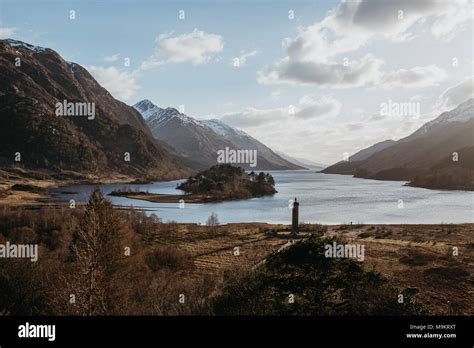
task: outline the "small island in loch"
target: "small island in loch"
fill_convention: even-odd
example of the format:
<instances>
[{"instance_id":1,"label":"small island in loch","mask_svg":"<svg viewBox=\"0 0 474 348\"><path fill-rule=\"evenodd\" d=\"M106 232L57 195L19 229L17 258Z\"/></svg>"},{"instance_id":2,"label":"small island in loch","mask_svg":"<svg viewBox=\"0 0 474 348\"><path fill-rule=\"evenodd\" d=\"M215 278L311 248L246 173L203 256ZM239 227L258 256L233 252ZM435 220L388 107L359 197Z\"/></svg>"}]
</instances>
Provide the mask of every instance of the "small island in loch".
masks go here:
<instances>
[{"instance_id":1,"label":"small island in loch","mask_svg":"<svg viewBox=\"0 0 474 348\"><path fill-rule=\"evenodd\" d=\"M271 174L262 172L258 173L252 172L246 173L244 169L240 167L235 167L228 164L220 164L198 173L176 187L186 193L184 195L176 194L157 194L140 191L133 191L129 188L125 188L113 191L108 195L115 196L123 196L128 198L144 200L152 202L169 203L179 203L183 198L189 203L200 203L247 199L260 196L271 195L277 193L274 179Z\"/></svg>"}]
</instances>

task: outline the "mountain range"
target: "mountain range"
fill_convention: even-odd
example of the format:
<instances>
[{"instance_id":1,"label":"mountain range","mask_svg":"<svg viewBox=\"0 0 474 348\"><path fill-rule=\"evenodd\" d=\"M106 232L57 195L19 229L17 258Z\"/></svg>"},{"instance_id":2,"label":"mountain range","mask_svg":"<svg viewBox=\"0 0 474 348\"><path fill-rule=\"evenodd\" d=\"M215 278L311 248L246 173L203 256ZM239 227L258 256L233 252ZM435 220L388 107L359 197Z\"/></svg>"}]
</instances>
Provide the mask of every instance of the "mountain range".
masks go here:
<instances>
[{"instance_id":1,"label":"mountain range","mask_svg":"<svg viewBox=\"0 0 474 348\"><path fill-rule=\"evenodd\" d=\"M443 113L435 119L425 124L408 136L396 141L390 140L376 144L351 156L348 161L339 162L323 170L322 173L335 174L348 174L356 177L385 180L396 180L409 181L410 185L428 188L447 189L474 189L474 99L469 99L452 110Z\"/></svg>"},{"instance_id":2,"label":"mountain range","mask_svg":"<svg viewBox=\"0 0 474 348\"><path fill-rule=\"evenodd\" d=\"M298 157L289 155L280 151L276 151L277 154L283 158L301 167L303 167L312 170L321 170L327 167L327 165L320 163L314 162L305 158Z\"/></svg>"},{"instance_id":3,"label":"mountain range","mask_svg":"<svg viewBox=\"0 0 474 348\"><path fill-rule=\"evenodd\" d=\"M294 164L282 157L260 142L246 133L230 126L217 119L199 120L186 115L173 108L161 108L146 99L136 103L133 107L141 113L153 135L156 139L170 145L176 154L188 160L188 164L195 168L201 169L217 164L218 151L227 149L240 150L256 150L257 156L256 166L252 167L250 163L237 163L237 165L250 170L275 170L302 169L302 167Z\"/></svg>"},{"instance_id":4,"label":"mountain range","mask_svg":"<svg viewBox=\"0 0 474 348\"><path fill-rule=\"evenodd\" d=\"M231 149L257 150L257 166L252 168L245 164L235 163L247 169L296 169L300 168L277 155L270 149L252 137L217 120L198 121L171 108L162 109L145 100L132 107L116 99L94 79L87 69L76 63L68 62L52 49L32 45L18 40L0 40L0 74L2 81L0 88L0 175L11 177L19 176L48 177L59 179L77 178L91 180L124 176L140 180L158 180L182 178L215 164L218 150ZM94 114L80 114L88 111Z\"/></svg>"},{"instance_id":5,"label":"mountain range","mask_svg":"<svg viewBox=\"0 0 474 348\"><path fill-rule=\"evenodd\" d=\"M94 79L86 69L78 64L66 61L53 50L14 40L0 40L0 133L0 176L30 175L35 177L72 178L110 178L120 174L140 180L158 180L182 178L217 163L217 152L225 149L238 150L257 150L257 165L235 163L247 169L299 169L312 166L307 162L277 153L249 135L218 120L197 120L173 108L161 108L144 99L132 107L116 99ZM410 185L429 188L474 190L474 100L470 99L426 124L405 138L380 142L353 155L347 160L325 168L322 173L347 174L363 178L408 181ZM82 114L91 108L93 115Z\"/></svg>"},{"instance_id":6,"label":"mountain range","mask_svg":"<svg viewBox=\"0 0 474 348\"><path fill-rule=\"evenodd\" d=\"M141 115L135 109L116 99L93 78L87 70L78 64L65 61L60 55L51 49L31 45L20 41L8 39L0 41L0 75L2 79L0 86L0 164L2 169L8 169L16 173L41 170L43 175L59 178L78 175L93 175L99 177L109 177L115 174L127 175L136 178L164 179L187 176L191 171L154 139ZM58 104L69 103L73 106L86 106L93 109L95 118L58 114Z\"/></svg>"}]
</instances>

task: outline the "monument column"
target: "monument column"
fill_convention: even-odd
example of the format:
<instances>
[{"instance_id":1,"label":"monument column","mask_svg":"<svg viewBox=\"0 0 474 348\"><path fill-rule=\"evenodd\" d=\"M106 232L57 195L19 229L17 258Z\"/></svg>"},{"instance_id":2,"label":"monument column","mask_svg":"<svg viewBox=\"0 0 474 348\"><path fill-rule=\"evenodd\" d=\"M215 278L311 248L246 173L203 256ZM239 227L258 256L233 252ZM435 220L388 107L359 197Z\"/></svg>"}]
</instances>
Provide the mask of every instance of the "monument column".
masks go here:
<instances>
[{"instance_id":1,"label":"monument column","mask_svg":"<svg viewBox=\"0 0 474 348\"><path fill-rule=\"evenodd\" d=\"M297 234L299 231L299 203L295 197L292 210L292 234Z\"/></svg>"}]
</instances>

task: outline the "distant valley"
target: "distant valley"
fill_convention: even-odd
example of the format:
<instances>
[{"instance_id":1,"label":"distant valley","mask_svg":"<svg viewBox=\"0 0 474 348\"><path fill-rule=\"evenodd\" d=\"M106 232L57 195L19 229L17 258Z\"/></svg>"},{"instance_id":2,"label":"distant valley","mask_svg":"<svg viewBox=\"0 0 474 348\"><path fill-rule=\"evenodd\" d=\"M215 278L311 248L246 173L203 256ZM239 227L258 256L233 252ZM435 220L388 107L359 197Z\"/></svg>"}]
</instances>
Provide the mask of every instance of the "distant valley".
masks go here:
<instances>
[{"instance_id":1,"label":"distant valley","mask_svg":"<svg viewBox=\"0 0 474 348\"><path fill-rule=\"evenodd\" d=\"M146 99L131 106L117 100L92 77L87 70L78 64L66 61L53 50L10 39L0 41L0 72L3 82L0 88L0 152L1 176L10 178L21 177L67 179L103 180L121 176L130 180L149 181L183 178L217 164L219 151L255 151L255 162L231 163L247 170L284 170L309 169L331 174L344 174L367 179L408 181L409 185L428 188L474 190L474 100L470 99L452 110L425 124L412 134L397 141L387 140L373 145L354 154L346 161L342 161L323 169L324 165L274 151L251 136L216 119L198 120L171 107L161 108ZM69 104L81 103L94 106L94 114L87 117L70 116L64 109L65 115L57 115L58 102L66 108Z\"/></svg>"},{"instance_id":2,"label":"distant valley","mask_svg":"<svg viewBox=\"0 0 474 348\"><path fill-rule=\"evenodd\" d=\"M320 163L318 163L302 158L288 155L282 152L278 151L275 152L283 158L295 164L308 169L313 170L322 170L322 169L327 167L327 165Z\"/></svg>"},{"instance_id":3,"label":"distant valley","mask_svg":"<svg viewBox=\"0 0 474 348\"><path fill-rule=\"evenodd\" d=\"M303 167L295 164L282 157L260 142L243 131L231 127L217 119L205 120L198 120L184 114L173 108L160 108L148 100L143 100L134 105L135 109L141 113L155 138L171 146L177 154L189 160L189 164L200 169L217 164L217 151L227 148L238 150L256 150L257 156L257 162L255 167L245 163L235 164L250 170L276 170L303 169Z\"/></svg>"}]
</instances>

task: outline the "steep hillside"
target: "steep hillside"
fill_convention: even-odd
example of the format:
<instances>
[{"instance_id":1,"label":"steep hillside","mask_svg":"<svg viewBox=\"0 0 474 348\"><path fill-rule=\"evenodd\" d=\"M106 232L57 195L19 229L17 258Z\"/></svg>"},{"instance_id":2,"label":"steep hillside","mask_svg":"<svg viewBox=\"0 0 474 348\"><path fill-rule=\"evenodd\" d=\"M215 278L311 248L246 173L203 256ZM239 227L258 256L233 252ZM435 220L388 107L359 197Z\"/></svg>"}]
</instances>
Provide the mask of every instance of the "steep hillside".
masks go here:
<instances>
[{"instance_id":1,"label":"steep hillside","mask_svg":"<svg viewBox=\"0 0 474 348\"><path fill-rule=\"evenodd\" d=\"M67 62L57 53L50 49L33 46L17 40L0 40L0 74L2 81L0 88L0 164L3 169L13 169L19 167L30 171L41 170L43 174L59 178L68 172L87 175L92 174L101 177L117 174L122 174L141 179L146 178L164 178L181 177L190 172L163 149L153 138L140 114L124 103L117 100L94 79L85 68L75 63ZM64 103L67 107L59 111L57 103ZM83 109L73 108L78 105L84 105ZM72 104L72 112L66 112Z\"/></svg>"},{"instance_id":2,"label":"steep hillside","mask_svg":"<svg viewBox=\"0 0 474 348\"><path fill-rule=\"evenodd\" d=\"M162 108L158 107L148 100L142 100L133 106L142 114L155 138L168 144L181 156L190 160L203 167L207 167L217 164L217 151L228 148L232 150L257 150L257 167L252 167L247 163L233 163L247 169L262 169L269 170L302 169L278 155L269 148L243 131L235 129L218 120L197 120L184 114L173 108Z\"/></svg>"},{"instance_id":3,"label":"steep hillside","mask_svg":"<svg viewBox=\"0 0 474 348\"><path fill-rule=\"evenodd\" d=\"M324 173L343 174L349 174L358 177L385 180L395 180L412 181L411 185L424 186L437 186L437 188L456 189L472 189L472 182L469 178L474 178L474 173L472 169L472 157L469 149L474 146L474 100L470 99L453 110L444 113L434 120L427 123L410 135L375 153L365 159L357 161L340 162L323 170ZM436 184L430 184L433 177L442 177L446 179L438 180ZM450 179L445 178L451 170Z\"/></svg>"},{"instance_id":4,"label":"steep hillside","mask_svg":"<svg viewBox=\"0 0 474 348\"><path fill-rule=\"evenodd\" d=\"M435 189L442 189L446 188L464 190L474 190L474 146L471 146L458 150L459 161L453 161L453 156L449 155L432 166L429 171L421 175L420 174L416 175L410 185L413 186Z\"/></svg>"},{"instance_id":5,"label":"steep hillside","mask_svg":"<svg viewBox=\"0 0 474 348\"><path fill-rule=\"evenodd\" d=\"M305 169L301 165L297 164L278 154L262 143L243 131L234 128L216 119L207 120L201 121L205 126L212 129L215 133L219 134L232 143L236 149L253 149L257 150L258 158L258 164L257 169Z\"/></svg>"},{"instance_id":6,"label":"steep hillside","mask_svg":"<svg viewBox=\"0 0 474 348\"><path fill-rule=\"evenodd\" d=\"M366 159L378 152L393 145L396 142L393 140L387 140L380 142L360 151L353 155L349 157L349 161L361 161Z\"/></svg>"}]
</instances>

